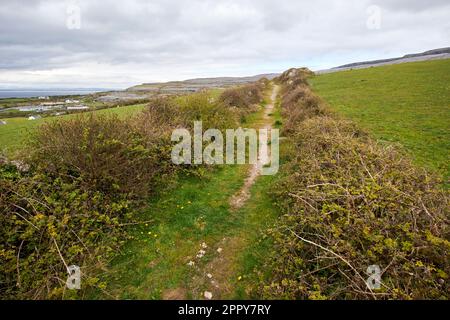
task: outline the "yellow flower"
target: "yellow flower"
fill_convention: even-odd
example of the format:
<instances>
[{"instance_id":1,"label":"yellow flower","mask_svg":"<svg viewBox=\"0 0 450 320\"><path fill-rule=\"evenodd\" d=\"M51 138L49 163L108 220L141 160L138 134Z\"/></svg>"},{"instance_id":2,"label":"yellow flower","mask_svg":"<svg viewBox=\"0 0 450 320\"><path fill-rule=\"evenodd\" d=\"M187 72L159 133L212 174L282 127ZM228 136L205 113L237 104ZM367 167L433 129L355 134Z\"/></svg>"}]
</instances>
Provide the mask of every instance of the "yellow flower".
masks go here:
<instances>
[{"instance_id":1,"label":"yellow flower","mask_svg":"<svg viewBox=\"0 0 450 320\"><path fill-rule=\"evenodd\" d=\"M238 279L239 282L242 278L242 276L239 276Z\"/></svg>"}]
</instances>

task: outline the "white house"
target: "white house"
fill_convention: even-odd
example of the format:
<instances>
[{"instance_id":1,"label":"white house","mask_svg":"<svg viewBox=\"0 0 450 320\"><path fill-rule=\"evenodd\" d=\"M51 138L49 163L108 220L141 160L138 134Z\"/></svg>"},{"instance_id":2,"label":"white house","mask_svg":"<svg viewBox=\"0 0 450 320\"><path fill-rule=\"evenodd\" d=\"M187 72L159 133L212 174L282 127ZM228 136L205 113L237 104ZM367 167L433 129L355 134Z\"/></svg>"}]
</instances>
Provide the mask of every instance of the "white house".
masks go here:
<instances>
[{"instance_id":1,"label":"white house","mask_svg":"<svg viewBox=\"0 0 450 320\"><path fill-rule=\"evenodd\" d=\"M88 106L78 105L76 106L67 106L67 110L86 110L90 108Z\"/></svg>"},{"instance_id":2,"label":"white house","mask_svg":"<svg viewBox=\"0 0 450 320\"><path fill-rule=\"evenodd\" d=\"M66 104L78 103L81 101L77 100L68 99L66 100L65 101Z\"/></svg>"}]
</instances>

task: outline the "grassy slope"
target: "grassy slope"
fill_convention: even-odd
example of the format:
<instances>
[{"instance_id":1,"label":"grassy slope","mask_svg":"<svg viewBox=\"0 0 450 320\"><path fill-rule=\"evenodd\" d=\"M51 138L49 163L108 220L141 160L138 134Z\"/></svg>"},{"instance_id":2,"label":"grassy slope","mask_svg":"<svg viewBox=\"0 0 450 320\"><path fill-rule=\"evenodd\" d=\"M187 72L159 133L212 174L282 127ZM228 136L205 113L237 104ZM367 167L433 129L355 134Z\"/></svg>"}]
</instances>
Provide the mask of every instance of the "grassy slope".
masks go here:
<instances>
[{"instance_id":1,"label":"grassy slope","mask_svg":"<svg viewBox=\"0 0 450 320\"><path fill-rule=\"evenodd\" d=\"M0 125L0 151L5 151L8 153L13 152L21 147L29 133L31 133L41 124L48 121L52 121L56 119L65 119L76 116L78 114L72 114L70 115L64 115L56 117L48 117L35 120L29 120L23 117L15 118L10 118L4 119L7 123L7 125ZM94 111L97 114L107 114L112 113L116 114L120 117L126 116L138 112L144 108L144 104L113 108Z\"/></svg>"},{"instance_id":2,"label":"grassy slope","mask_svg":"<svg viewBox=\"0 0 450 320\"><path fill-rule=\"evenodd\" d=\"M377 138L400 143L411 153L416 162L438 171L448 178L450 177L449 155L450 145L450 59L433 61L410 63L326 74L317 76L310 81L314 91L324 98L334 110L355 121L368 130Z\"/></svg>"}]
</instances>

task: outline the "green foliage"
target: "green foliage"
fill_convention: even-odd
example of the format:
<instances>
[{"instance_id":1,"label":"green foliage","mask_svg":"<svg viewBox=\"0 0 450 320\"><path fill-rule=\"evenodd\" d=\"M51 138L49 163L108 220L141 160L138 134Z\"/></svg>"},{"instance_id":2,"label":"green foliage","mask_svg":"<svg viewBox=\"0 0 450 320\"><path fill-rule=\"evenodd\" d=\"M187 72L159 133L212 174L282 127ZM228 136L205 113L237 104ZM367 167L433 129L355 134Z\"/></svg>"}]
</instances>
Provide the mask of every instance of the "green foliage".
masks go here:
<instances>
[{"instance_id":1,"label":"green foliage","mask_svg":"<svg viewBox=\"0 0 450 320\"><path fill-rule=\"evenodd\" d=\"M0 256L2 262L0 266L0 294L3 299L36 299L65 297L74 298L80 297L76 291L64 292L65 281L68 276L66 266L74 264L82 267L82 280L85 285L101 286L92 269L101 267L101 263L107 260L118 247L125 236L120 227L120 223L131 219L131 214L128 209L130 204L124 197L118 197L113 201L102 192L83 190L82 179L74 179L70 182L60 178L53 179L41 173L23 175L13 166L3 166L0 172L0 227Z\"/></svg>"},{"instance_id":2,"label":"green foliage","mask_svg":"<svg viewBox=\"0 0 450 320\"><path fill-rule=\"evenodd\" d=\"M246 116L253 112L257 111L257 104L261 103L263 99L263 91L269 84L268 79L262 79L255 83L245 85L240 87L232 88L226 90L221 94L219 98L219 102L223 105L229 108L235 109L238 113L240 115L241 121L244 121Z\"/></svg>"},{"instance_id":3,"label":"green foliage","mask_svg":"<svg viewBox=\"0 0 450 320\"><path fill-rule=\"evenodd\" d=\"M130 199L141 199L150 193L150 187L156 184L156 179L175 170L171 167L169 146L158 143L158 137L148 135L140 131L139 127L133 126L133 119L120 120L117 116L95 116L91 114L86 116L81 116L63 121L57 121L45 124L40 129L34 137L32 143L37 147L30 160L32 164L36 164L38 171L52 177L61 176L69 180L80 179L83 189L99 191L112 197L117 194L124 194Z\"/></svg>"},{"instance_id":4,"label":"green foliage","mask_svg":"<svg viewBox=\"0 0 450 320\"><path fill-rule=\"evenodd\" d=\"M210 97L208 93L203 92L198 94L185 96L180 102L179 112L182 117L185 128L193 128L193 122L201 120L204 128L208 129L209 128L222 129L238 127L239 121L239 114L233 110L228 108L218 101Z\"/></svg>"}]
</instances>

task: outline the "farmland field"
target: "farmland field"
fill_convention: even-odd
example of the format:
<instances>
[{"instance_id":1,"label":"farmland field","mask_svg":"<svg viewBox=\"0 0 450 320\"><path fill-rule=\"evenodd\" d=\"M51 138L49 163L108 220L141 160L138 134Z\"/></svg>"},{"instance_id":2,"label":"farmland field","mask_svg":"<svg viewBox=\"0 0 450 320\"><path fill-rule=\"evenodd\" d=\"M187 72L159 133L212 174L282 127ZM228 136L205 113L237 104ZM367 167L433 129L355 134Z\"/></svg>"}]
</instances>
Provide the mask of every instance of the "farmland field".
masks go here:
<instances>
[{"instance_id":1,"label":"farmland field","mask_svg":"<svg viewBox=\"0 0 450 320\"><path fill-rule=\"evenodd\" d=\"M379 139L399 143L405 147L417 163L438 171L448 179L450 175L449 159L450 141L450 59L444 60L410 63L341 72L319 75L310 80L313 90L326 100L332 109L358 123Z\"/></svg>"}]
</instances>

